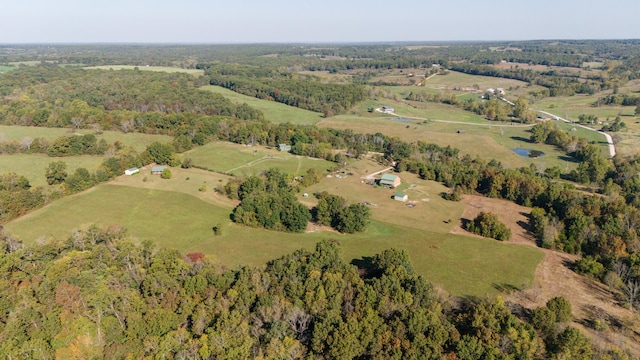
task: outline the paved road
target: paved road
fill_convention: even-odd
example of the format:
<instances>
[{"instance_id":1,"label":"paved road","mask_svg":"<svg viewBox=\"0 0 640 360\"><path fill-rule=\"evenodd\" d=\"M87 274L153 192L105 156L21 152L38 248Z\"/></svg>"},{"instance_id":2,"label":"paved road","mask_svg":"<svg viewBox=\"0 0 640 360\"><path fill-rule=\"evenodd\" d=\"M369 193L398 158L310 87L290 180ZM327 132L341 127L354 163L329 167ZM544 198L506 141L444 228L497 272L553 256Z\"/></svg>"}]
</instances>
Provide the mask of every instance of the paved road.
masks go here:
<instances>
[{"instance_id":1,"label":"paved road","mask_svg":"<svg viewBox=\"0 0 640 360\"><path fill-rule=\"evenodd\" d=\"M577 124L573 124L574 126L579 127L602 134L606 138L608 145L609 152L611 157L614 157L616 154L615 145L614 145L612 137L608 134L604 132L596 130L592 128L583 125ZM570 121L554 114L545 111L539 110L533 110L552 117L553 119L557 119L565 122L570 123Z\"/></svg>"},{"instance_id":2,"label":"paved road","mask_svg":"<svg viewBox=\"0 0 640 360\"><path fill-rule=\"evenodd\" d=\"M423 120L437 122L457 124L466 125L476 126L495 127L532 127L536 124L515 125L510 123L508 124L490 123L486 124L465 122L449 120L442 120L436 119L415 117L386 112L385 114L387 114L401 118L411 119L418 120ZM376 108L376 111L384 113L381 108Z\"/></svg>"}]
</instances>

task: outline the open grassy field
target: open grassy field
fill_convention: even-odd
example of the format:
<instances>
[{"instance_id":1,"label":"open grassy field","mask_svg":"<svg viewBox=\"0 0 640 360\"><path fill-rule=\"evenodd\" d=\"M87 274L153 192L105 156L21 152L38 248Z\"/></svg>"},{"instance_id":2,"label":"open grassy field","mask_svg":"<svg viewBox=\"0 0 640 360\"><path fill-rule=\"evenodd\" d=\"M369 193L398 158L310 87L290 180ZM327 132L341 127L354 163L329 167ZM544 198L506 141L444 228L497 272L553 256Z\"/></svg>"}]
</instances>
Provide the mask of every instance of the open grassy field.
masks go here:
<instances>
[{"instance_id":1,"label":"open grassy field","mask_svg":"<svg viewBox=\"0 0 640 360\"><path fill-rule=\"evenodd\" d=\"M536 101L536 102L530 106L534 109L544 110L558 115L564 118L568 117L569 120L577 120L579 115L584 114L597 116L602 121L606 121L608 117L612 121L617 115L626 116L633 115L635 107L631 106L616 106L602 105L598 107L595 105L599 97L606 96L601 93L593 95L577 95L565 97L551 97Z\"/></svg>"},{"instance_id":2,"label":"open grassy field","mask_svg":"<svg viewBox=\"0 0 640 360\"><path fill-rule=\"evenodd\" d=\"M222 95L235 103L240 104L245 103L254 108L262 111L268 121L275 123L289 123L303 125L310 125L315 124L322 119L322 114L294 107L272 101L264 100L248 96L217 86L205 86L200 88L202 90L214 92Z\"/></svg>"},{"instance_id":3,"label":"open grassy field","mask_svg":"<svg viewBox=\"0 0 640 360\"><path fill-rule=\"evenodd\" d=\"M390 136L396 136L406 141L414 142L420 140L444 146L448 145L460 149L462 154L467 154L488 160L495 159L501 161L505 167L520 167L534 164L539 167L547 167L558 166L562 168L574 169L576 165L571 162L567 162L566 154L552 146L543 144L533 144L529 142L530 135L529 128L517 125L504 125L479 118L466 122L464 118L450 122L427 121L393 117L388 115L375 118L368 118L352 115L341 115L322 120L317 126L342 129L351 129L355 132L370 133L380 132ZM518 147L527 148L544 152L545 156L541 158L531 159L518 156L511 150ZM607 151L605 144L600 144L603 152ZM589 136L598 135L589 133ZM447 105L435 104L446 107ZM459 129L464 133L458 133ZM400 113L401 109L395 110Z\"/></svg>"},{"instance_id":4,"label":"open grassy field","mask_svg":"<svg viewBox=\"0 0 640 360\"><path fill-rule=\"evenodd\" d=\"M206 168L210 170L244 176L254 174L258 174L270 168L277 168L285 172L293 174L303 174L311 167L324 171L335 166L335 164L324 160L297 156L274 149L261 146L248 146L237 144L222 142L213 142L197 148L183 154L183 158L188 157L192 159L194 165Z\"/></svg>"},{"instance_id":5,"label":"open grassy field","mask_svg":"<svg viewBox=\"0 0 640 360\"><path fill-rule=\"evenodd\" d=\"M140 239L150 239L160 246L178 249L184 253L198 251L208 254L221 264L232 267L243 265L262 266L269 260L300 248L312 249L318 240L330 238L339 240L342 245L343 257L348 261L361 259L391 247L403 249L409 252L418 273L456 295L469 296L494 296L505 285L521 288L531 285L534 270L542 257L542 252L535 248L502 244L493 240L473 238L427 230L410 228L374 221L366 233L346 235L330 232L318 232L302 234L290 234L238 226L229 221L230 206L215 205L182 192L126 186L101 185L91 190L65 198L6 225L7 230L29 243L43 237L67 238L73 228L92 223L108 224L120 224L126 227L130 235ZM223 226L222 236L214 236L211 227L218 224ZM165 184L173 182L183 184L188 181L182 176L175 176Z\"/></svg>"},{"instance_id":6,"label":"open grassy field","mask_svg":"<svg viewBox=\"0 0 640 360\"><path fill-rule=\"evenodd\" d=\"M0 74L3 73L10 71L16 68L13 66L8 66L0 65Z\"/></svg>"},{"instance_id":7,"label":"open grassy field","mask_svg":"<svg viewBox=\"0 0 640 360\"><path fill-rule=\"evenodd\" d=\"M103 139L108 143L112 144L116 141L120 141L125 147L133 147L136 151L141 152L150 144L155 141L165 143L172 141L172 137L164 135L153 135L138 133L124 133L116 131L105 131L100 134L95 134L95 130L85 129L75 130L73 134L94 134L98 140ZM49 140L53 140L61 136L72 134L68 130L70 129L60 128L28 127L26 126L12 126L0 125L0 141L20 141L26 137L37 138L45 138Z\"/></svg>"},{"instance_id":8,"label":"open grassy field","mask_svg":"<svg viewBox=\"0 0 640 360\"><path fill-rule=\"evenodd\" d=\"M450 71L445 75L437 75L430 78L424 82L424 86L418 88L427 88L452 91L454 90L475 91L482 92L489 88L504 88L507 92L507 96L526 96L529 92L542 88L538 86L531 86L527 83L519 80L476 75L471 75L454 71Z\"/></svg>"},{"instance_id":9,"label":"open grassy field","mask_svg":"<svg viewBox=\"0 0 640 360\"><path fill-rule=\"evenodd\" d=\"M26 177L32 186L47 186L45 175L46 168L51 162L58 161L62 161L66 163L67 167L67 173L70 175L74 173L77 168L83 167L91 172L97 169L102 162L104 158L99 156L89 156L57 157L50 157L46 155L38 154L17 154L13 155L0 155L0 174L12 172Z\"/></svg>"},{"instance_id":10,"label":"open grassy field","mask_svg":"<svg viewBox=\"0 0 640 360\"><path fill-rule=\"evenodd\" d=\"M197 77L204 75L204 70L194 69L186 69L175 67L151 66L141 66L119 65L105 65L103 66L99 66L85 67L85 69L118 70L134 70L136 67L140 70L148 71L165 72L169 73L180 72L190 74Z\"/></svg>"}]
</instances>

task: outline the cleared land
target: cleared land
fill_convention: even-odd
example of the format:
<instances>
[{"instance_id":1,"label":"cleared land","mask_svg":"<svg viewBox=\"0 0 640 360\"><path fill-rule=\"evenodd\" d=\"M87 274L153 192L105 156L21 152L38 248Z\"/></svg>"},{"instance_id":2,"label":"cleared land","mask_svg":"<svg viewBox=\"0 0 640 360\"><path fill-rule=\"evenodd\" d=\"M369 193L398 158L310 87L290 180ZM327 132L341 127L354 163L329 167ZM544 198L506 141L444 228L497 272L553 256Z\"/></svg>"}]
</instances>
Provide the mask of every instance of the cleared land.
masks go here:
<instances>
[{"instance_id":1,"label":"cleared land","mask_svg":"<svg viewBox=\"0 0 640 360\"><path fill-rule=\"evenodd\" d=\"M0 65L0 73L2 73L10 71L16 68L13 66L8 66Z\"/></svg>"},{"instance_id":2,"label":"cleared land","mask_svg":"<svg viewBox=\"0 0 640 360\"><path fill-rule=\"evenodd\" d=\"M69 129L61 128L52 128L0 125L0 141L22 141L25 137L38 138L45 138L51 141L61 136L76 134L81 135L90 134L94 134L98 140L103 139L108 143L112 145L115 141L119 141L124 147L131 147L140 152L144 150L150 143L157 142L168 143L172 141L172 137L164 135L153 135L138 133L125 133L114 131L105 131L100 134L95 134L95 131L88 129L83 129L75 130L71 133Z\"/></svg>"},{"instance_id":3,"label":"cleared land","mask_svg":"<svg viewBox=\"0 0 640 360\"><path fill-rule=\"evenodd\" d=\"M275 123L289 123L301 125L312 125L322 120L322 114L294 107L272 101L259 99L241 94L235 92L218 86L206 86L199 88L202 90L218 93L222 95L235 103L240 104L245 103L250 106L263 112L267 121Z\"/></svg>"},{"instance_id":4,"label":"cleared land","mask_svg":"<svg viewBox=\"0 0 640 360\"><path fill-rule=\"evenodd\" d=\"M341 115L325 119L317 125L321 127L344 129L351 129L355 132L366 133L374 133L378 132L391 136L395 136L410 142L420 140L444 146L448 145L460 149L462 154L467 154L487 160L495 159L502 162L505 167L518 167L534 165L538 167L548 167L557 166L571 170L577 166L563 152L550 145L529 143L530 127L497 123L485 120L478 117L466 122L465 118L459 119L451 117L449 122L442 122L404 118L386 115L375 118L370 118L351 115ZM545 156L540 158L532 159L519 156L511 150L518 147L527 148L544 152ZM424 119L435 119L428 110L421 110ZM476 116L465 111L465 116ZM399 113L405 108L401 107L395 111ZM606 151L606 146L602 143L602 150ZM434 104L444 107L448 105Z\"/></svg>"},{"instance_id":5,"label":"cleared land","mask_svg":"<svg viewBox=\"0 0 640 360\"><path fill-rule=\"evenodd\" d=\"M299 175L304 173L310 168L315 168L322 171L332 168L335 164L324 160L292 155L292 154L261 146L248 146L237 144L222 142L213 142L197 148L183 154L183 158L191 158L194 165L218 172L229 173L235 175L244 176L254 174L260 174L261 172L270 168L277 168L287 173Z\"/></svg>"},{"instance_id":6,"label":"cleared land","mask_svg":"<svg viewBox=\"0 0 640 360\"><path fill-rule=\"evenodd\" d=\"M269 260L300 248L312 249L317 241L328 238L340 240L345 260L359 261L393 246L408 251L418 272L453 294L467 296L493 296L506 287L526 288L532 284L533 270L542 258L542 252L533 248L508 246L492 240L458 235L449 233L462 213L462 203L447 202L438 195L445 188L440 184L420 180L411 174L401 174L407 181L401 188L415 203L415 208L407 208L405 204L391 199L394 190L375 187L361 183L360 177L380 169L373 161L364 160L350 164L347 171L355 174L344 178L327 178L304 192L326 190L346 197L350 202L361 201L375 202L379 206L371 207L374 220L365 234L345 235L332 232L311 232L303 234L291 234L237 226L230 221L229 215L236 203L213 193L212 188L229 180L227 176L200 170L172 168L173 176L171 180L163 180L146 169L134 176L121 176L112 182L58 201L6 225L7 230L28 242L44 237L66 238L74 228L92 223L98 218L103 225L120 224L126 227L132 236L153 241L160 246L175 248L185 253L197 251L207 253L224 265L234 267L243 264L261 266ZM212 226L222 224L223 232L222 236L213 236ZM309 206L316 200L312 196L304 199ZM199 191L204 183L206 191Z\"/></svg>"},{"instance_id":7,"label":"cleared land","mask_svg":"<svg viewBox=\"0 0 640 360\"><path fill-rule=\"evenodd\" d=\"M619 345L623 348L629 348L636 352L640 352L640 345L638 333L630 324L634 323L636 315L630 310L620 306L613 293L601 283L577 274L571 270L570 265L577 260L578 256L550 250L538 249L544 253L544 258L536 270L533 286L523 291L513 291L506 295L506 300L522 305L529 309L544 306L549 299L556 296L562 296L571 302L573 313L572 326L580 328L592 337L592 341L601 341L603 337L610 343ZM479 196L464 195L462 201L465 207L462 217L466 222L472 219L481 211L492 212L498 215L499 219L511 229L512 236L508 243L518 244L526 246L536 247L535 240L521 224L527 222L527 216L531 209L500 199L492 199ZM598 332L585 325L597 319L611 324L615 331L610 330ZM458 227L454 228L452 232L458 234L468 234L462 227L462 221Z\"/></svg>"},{"instance_id":8,"label":"cleared land","mask_svg":"<svg viewBox=\"0 0 640 360\"><path fill-rule=\"evenodd\" d=\"M149 66L140 66L118 65L105 65L103 66L99 66L85 67L85 69L90 69L113 70L133 70L137 69L143 71L151 71L172 73L179 72L190 74L194 76L198 77L204 74L204 70L194 69L186 69L175 67Z\"/></svg>"},{"instance_id":9,"label":"cleared land","mask_svg":"<svg viewBox=\"0 0 640 360\"><path fill-rule=\"evenodd\" d=\"M97 169L102 162L104 158L97 156L52 157L48 157L47 155L37 154L28 155L24 154L17 154L13 155L0 155L0 173L6 173L13 172L27 178L32 186L48 186L45 175L47 166L52 162L57 161L63 161L67 166L67 174L72 175L76 169L81 167L85 168L91 172Z\"/></svg>"}]
</instances>

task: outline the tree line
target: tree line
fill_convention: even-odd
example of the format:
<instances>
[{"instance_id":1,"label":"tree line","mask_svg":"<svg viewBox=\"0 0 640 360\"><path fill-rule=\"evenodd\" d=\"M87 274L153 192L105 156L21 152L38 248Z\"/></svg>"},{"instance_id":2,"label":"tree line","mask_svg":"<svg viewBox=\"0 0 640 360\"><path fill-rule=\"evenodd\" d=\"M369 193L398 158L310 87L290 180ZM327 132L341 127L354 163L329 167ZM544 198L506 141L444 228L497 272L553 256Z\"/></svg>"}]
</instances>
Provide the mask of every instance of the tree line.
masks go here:
<instances>
[{"instance_id":1,"label":"tree line","mask_svg":"<svg viewBox=\"0 0 640 360\"><path fill-rule=\"evenodd\" d=\"M211 84L223 87L248 96L277 102L304 109L322 113L326 116L337 115L350 109L355 105L366 98L367 93L362 85L324 83L314 76L296 74L288 72L262 69L257 67L244 67L228 65L211 65L205 72Z\"/></svg>"},{"instance_id":2,"label":"tree line","mask_svg":"<svg viewBox=\"0 0 640 360\"><path fill-rule=\"evenodd\" d=\"M366 268L360 269L343 261L337 241L321 241L313 251L300 250L271 261L263 268L241 267L232 270L223 268L200 253L181 254L175 250L155 249L148 240L141 243L130 240L123 228L87 226L63 240L51 239L41 244L24 246L2 232L0 239L0 352L11 358L176 358L209 359L221 357L230 359L367 358L403 359L408 358L442 359L515 358L630 359L630 355L618 350L597 350L579 330L564 325L571 315L570 305L563 298L553 298L529 315L516 316L500 298L453 306L430 284L415 273L408 253L392 249L372 256Z\"/></svg>"}]
</instances>

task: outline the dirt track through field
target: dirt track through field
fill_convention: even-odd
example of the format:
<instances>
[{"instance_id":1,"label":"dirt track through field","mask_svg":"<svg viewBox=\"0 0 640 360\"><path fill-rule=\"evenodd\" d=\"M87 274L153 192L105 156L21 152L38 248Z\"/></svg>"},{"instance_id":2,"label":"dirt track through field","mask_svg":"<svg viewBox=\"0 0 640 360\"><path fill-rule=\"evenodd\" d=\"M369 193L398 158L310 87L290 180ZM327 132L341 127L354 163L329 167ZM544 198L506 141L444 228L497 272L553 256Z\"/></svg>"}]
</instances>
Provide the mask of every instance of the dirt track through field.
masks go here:
<instances>
[{"instance_id":1,"label":"dirt track through field","mask_svg":"<svg viewBox=\"0 0 640 360\"><path fill-rule=\"evenodd\" d=\"M563 296L572 303L573 320L571 326L579 328L589 335L596 346L608 348L617 347L630 350L636 358L640 357L640 315L621 306L609 288L598 282L577 274L570 267L580 256L545 249L540 249L546 253L544 258L537 268L534 277L533 285L528 289L521 291L503 295L506 301L521 305L527 309L544 306L549 299L556 296ZM511 230L512 236L508 243L526 246L537 246L534 239L527 231L528 215L531 209L505 200L494 199L473 195L464 195L462 200L465 206L459 225L451 231L458 234L473 235L462 228L462 224L475 218L481 211L495 213ZM609 330L598 332L586 326L596 320L605 321L609 326Z\"/></svg>"}]
</instances>

